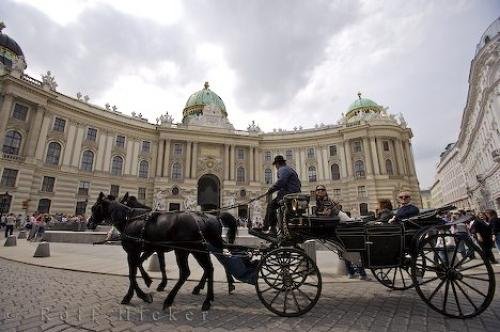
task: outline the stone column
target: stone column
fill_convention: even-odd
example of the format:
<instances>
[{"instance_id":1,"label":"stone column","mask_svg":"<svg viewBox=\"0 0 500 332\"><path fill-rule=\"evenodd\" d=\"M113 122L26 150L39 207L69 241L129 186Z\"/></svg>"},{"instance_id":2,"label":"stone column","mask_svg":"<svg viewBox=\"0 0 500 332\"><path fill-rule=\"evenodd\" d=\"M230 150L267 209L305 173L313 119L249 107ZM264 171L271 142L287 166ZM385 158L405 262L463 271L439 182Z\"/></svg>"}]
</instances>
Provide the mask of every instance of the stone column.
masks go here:
<instances>
[{"instance_id":1,"label":"stone column","mask_svg":"<svg viewBox=\"0 0 500 332\"><path fill-rule=\"evenodd\" d=\"M225 144L224 147L224 178L225 180L229 180L230 168L229 170L230 165L229 156L229 145Z\"/></svg>"},{"instance_id":2,"label":"stone column","mask_svg":"<svg viewBox=\"0 0 500 332\"><path fill-rule=\"evenodd\" d=\"M132 142L130 142L133 143L132 162L130 175L131 174L135 176L139 175L138 174L139 158L139 152L141 145L140 141L138 139Z\"/></svg>"},{"instance_id":3,"label":"stone column","mask_svg":"<svg viewBox=\"0 0 500 332\"><path fill-rule=\"evenodd\" d=\"M103 171L105 172L109 172L111 171L110 167L111 159L111 155L114 139L114 134L110 133L107 133L107 139L106 148L103 167Z\"/></svg>"},{"instance_id":4,"label":"stone column","mask_svg":"<svg viewBox=\"0 0 500 332\"><path fill-rule=\"evenodd\" d=\"M304 183L308 180L308 176L307 178L308 172L308 168L305 162L306 158L304 149L300 149L301 165L302 173L301 171L300 178L303 183Z\"/></svg>"},{"instance_id":5,"label":"stone column","mask_svg":"<svg viewBox=\"0 0 500 332\"><path fill-rule=\"evenodd\" d=\"M67 131L67 140L66 145L64 149L63 160L62 164L66 166L71 166L72 162L72 158L74 146L76 144L74 144L77 134L77 128L78 130L77 124L73 122L69 122L66 129Z\"/></svg>"},{"instance_id":6,"label":"stone column","mask_svg":"<svg viewBox=\"0 0 500 332\"><path fill-rule=\"evenodd\" d=\"M328 147L326 146L324 146L321 152L322 152L323 160L324 175L324 179L325 181L331 178L330 170L328 160Z\"/></svg>"},{"instance_id":7,"label":"stone column","mask_svg":"<svg viewBox=\"0 0 500 332\"><path fill-rule=\"evenodd\" d=\"M251 146L249 148L249 157L250 171L250 175L249 173L250 178L249 181L253 182L254 180L254 148L255 147Z\"/></svg>"},{"instance_id":8,"label":"stone column","mask_svg":"<svg viewBox=\"0 0 500 332\"><path fill-rule=\"evenodd\" d=\"M322 181L325 179L323 163L323 158L322 154L321 149L319 146L315 151L316 159L318 163L317 178L318 181Z\"/></svg>"},{"instance_id":9,"label":"stone column","mask_svg":"<svg viewBox=\"0 0 500 332\"><path fill-rule=\"evenodd\" d=\"M38 105L36 110L36 114L34 116L31 121L30 128L26 144L26 156L30 157L34 157L36 148L37 142L40 138L41 129L43 121L45 110L43 106Z\"/></svg>"},{"instance_id":10,"label":"stone column","mask_svg":"<svg viewBox=\"0 0 500 332\"><path fill-rule=\"evenodd\" d=\"M236 161L235 155L236 157L235 145L231 145L231 150L230 169L230 178L231 180L235 180L236 178L236 168L235 159Z\"/></svg>"},{"instance_id":11,"label":"stone column","mask_svg":"<svg viewBox=\"0 0 500 332\"><path fill-rule=\"evenodd\" d=\"M373 165L370 151L370 147L368 141L367 137L363 138L363 146L365 163L366 167L366 171L368 175L374 174L373 173Z\"/></svg>"},{"instance_id":12,"label":"stone column","mask_svg":"<svg viewBox=\"0 0 500 332\"><path fill-rule=\"evenodd\" d=\"M398 167L398 173L399 175L403 175L405 174L404 167L403 152L401 142L400 140L393 140L393 142L395 149L394 149L396 156Z\"/></svg>"},{"instance_id":13,"label":"stone column","mask_svg":"<svg viewBox=\"0 0 500 332\"><path fill-rule=\"evenodd\" d=\"M255 148L255 166L256 164L255 171L255 181L258 182L262 182L262 165L261 161L262 155L258 148Z\"/></svg>"},{"instance_id":14,"label":"stone column","mask_svg":"<svg viewBox=\"0 0 500 332\"><path fill-rule=\"evenodd\" d=\"M295 164L296 168L295 169L300 179L302 169L303 167L301 158L300 153L300 149L298 148L294 150L294 154L296 162Z\"/></svg>"},{"instance_id":15,"label":"stone column","mask_svg":"<svg viewBox=\"0 0 500 332\"><path fill-rule=\"evenodd\" d=\"M351 152L351 148L349 140L346 140L344 144L344 148L346 164L346 172L348 177L354 174L353 166L352 165Z\"/></svg>"},{"instance_id":16,"label":"stone column","mask_svg":"<svg viewBox=\"0 0 500 332\"><path fill-rule=\"evenodd\" d=\"M374 174L376 175L381 174L379 165L378 153L376 144L375 139L374 137L370 137L370 143L372 156L374 168Z\"/></svg>"},{"instance_id":17,"label":"stone column","mask_svg":"<svg viewBox=\"0 0 500 332\"><path fill-rule=\"evenodd\" d=\"M162 177L163 175L163 157L165 145L165 141L162 139L160 139L158 143L158 149L156 157L156 177Z\"/></svg>"},{"instance_id":18,"label":"stone column","mask_svg":"<svg viewBox=\"0 0 500 332\"><path fill-rule=\"evenodd\" d=\"M97 153L95 164L95 170L102 171L103 171L103 163L104 155L106 147L106 136L100 129L98 132L97 144L98 148Z\"/></svg>"},{"instance_id":19,"label":"stone column","mask_svg":"<svg viewBox=\"0 0 500 332\"><path fill-rule=\"evenodd\" d=\"M347 156L346 158L344 143L340 143L342 144L337 144L338 148L338 152L340 156L340 168L341 178L345 178L348 176L347 165Z\"/></svg>"},{"instance_id":20,"label":"stone column","mask_svg":"<svg viewBox=\"0 0 500 332\"><path fill-rule=\"evenodd\" d=\"M5 132L10 114L12 110L13 104L13 96L10 94L6 94L5 96L4 94L2 106L0 110L0 146L4 147L3 146L3 140L4 142L6 132Z\"/></svg>"},{"instance_id":21,"label":"stone column","mask_svg":"<svg viewBox=\"0 0 500 332\"><path fill-rule=\"evenodd\" d=\"M163 164L163 177L170 178L171 174L170 165L170 159L171 145L171 141L168 139L164 141L164 145Z\"/></svg>"},{"instance_id":22,"label":"stone column","mask_svg":"<svg viewBox=\"0 0 500 332\"><path fill-rule=\"evenodd\" d=\"M192 142L188 141L186 144L187 148L186 149L186 155L185 174L185 178L191 178L190 172L191 160L191 148Z\"/></svg>"},{"instance_id":23,"label":"stone column","mask_svg":"<svg viewBox=\"0 0 500 332\"><path fill-rule=\"evenodd\" d=\"M198 152L198 142L193 142L192 156L191 169L191 176L192 178L196 178L197 174L197 170Z\"/></svg>"},{"instance_id":24,"label":"stone column","mask_svg":"<svg viewBox=\"0 0 500 332\"><path fill-rule=\"evenodd\" d=\"M82 150L82 145L84 133L84 128L79 124L77 124L77 129L76 140L74 146L73 157L72 162L72 166L77 168L79 167L79 163ZM72 148L70 147L64 147L67 148Z\"/></svg>"},{"instance_id":25,"label":"stone column","mask_svg":"<svg viewBox=\"0 0 500 332\"><path fill-rule=\"evenodd\" d=\"M415 162L414 161L412 149L411 145L407 140L404 142L405 144L408 162L409 163L410 175L416 176Z\"/></svg>"}]
</instances>

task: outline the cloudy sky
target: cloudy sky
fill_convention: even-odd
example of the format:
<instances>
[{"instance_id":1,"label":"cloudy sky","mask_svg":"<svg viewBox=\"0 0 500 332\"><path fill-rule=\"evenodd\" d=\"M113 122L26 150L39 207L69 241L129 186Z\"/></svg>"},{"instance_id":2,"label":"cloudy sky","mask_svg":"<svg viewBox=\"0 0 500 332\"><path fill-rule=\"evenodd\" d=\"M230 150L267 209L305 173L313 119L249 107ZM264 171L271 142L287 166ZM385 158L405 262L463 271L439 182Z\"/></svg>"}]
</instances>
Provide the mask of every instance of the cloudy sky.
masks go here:
<instances>
[{"instance_id":1,"label":"cloudy sky","mask_svg":"<svg viewBox=\"0 0 500 332\"><path fill-rule=\"evenodd\" d=\"M49 69L53 72L59 85L58 91L73 96L78 92L89 95L92 103L102 106L108 102L123 113L140 112L152 121L166 110L180 122L184 105L190 94L201 89L205 81L209 81L212 89L225 101L231 123L243 130L254 119L265 132L277 128L290 129L295 126L312 127L318 123L335 123L360 91L367 97L388 108L391 113L402 112L414 133L413 145L421 188L430 187L439 155L446 144L456 140L467 94L470 62L482 33L500 13L500 2L495 0L413 1L372 1L338 0L333 1L205 0L188 1L116 0L1 0L0 17L8 27L3 31L19 43L27 58L29 74L36 78Z\"/></svg>"}]
</instances>

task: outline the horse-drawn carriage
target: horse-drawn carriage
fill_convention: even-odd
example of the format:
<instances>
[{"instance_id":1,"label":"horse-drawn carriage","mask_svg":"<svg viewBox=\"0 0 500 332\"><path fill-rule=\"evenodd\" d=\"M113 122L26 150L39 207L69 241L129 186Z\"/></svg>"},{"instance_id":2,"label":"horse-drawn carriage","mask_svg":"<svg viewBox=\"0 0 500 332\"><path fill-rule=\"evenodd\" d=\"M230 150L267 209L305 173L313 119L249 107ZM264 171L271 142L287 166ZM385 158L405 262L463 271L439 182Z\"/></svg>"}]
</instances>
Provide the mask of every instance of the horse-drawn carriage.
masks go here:
<instances>
[{"instance_id":1,"label":"horse-drawn carriage","mask_svg":"<svg viewBox=\"0 0 500 332\"><path fill-rule=\"evenodd\" d=\"M268 249L263 252L258 270L256 290L260 300L270 311L281 316L298 316L310 311L319 299L322 287L321 273L315 263L298 245L308 240L316 240L346 259L359 262L363 267L371 270L376 280L386 287L396 290L404 290L414 287L421 299L433 309L449 317L464 318L476 316L486 309L493 299L495 288L495 278L492 266L479 247L465 234L454 234L449 230L453 224L447 224L439 217L440 213L452 207L431 210L414 217L393 224L361 220L342 222L336 217L320 217L309 214L309 194L290 194L285 197L279 213L281 222L279 236L271 238L258 232L250 231L254 235L264 238L271 243ZM454 224L468 220L462 219Z\"/></svg>"},{"instance_id":2,"label":"horse-drawn carriage","mask_svg":"<svg viewBox=\"0 0 500 332\"><path fill-rule=\"evenodd\" d=\"M192 213L163 215L160 221L149 222L130 207L106 200L102 192L92 210L91 222L99 222L108 219L122 231L122 245L128 254L131 280L129 290L122 303L128 303L134 291L145 301L149 302L153 299L141 291L135 281L136 265L140 266L139 253L148 250L176 251L180 274L179 280L165 301L164 307L171 306L175 295L189 274L185 250L189 251L205 261L206 268L202 281L195 289L203 288L205 277L209 280L208 294L203 307L206 311L213 300L213 270L206 258L211 251L235 277L247 283L254 284L259 298L266 308L277 315L289 317L303 315L313 308L320 296L322 287L321 274L316 264L300 246L307 240L319 241L341 257L359 264L371 270L374 276L383 286L396 290L415 288L420 298L433 309L449 317L460 318L474 317L484 311L492 301L495 290L495 277L491 264L477 245L465 234L450 232L451 226L469 220L462 219L450 224L443 221L438 215L450 207L432 210L394 224L359 220L343 222L337 217L319 217L310 213L309 194L289 194L284 197L279 213L279 233L273 236L252 229L249 221L249 233L266 240L267 245L256 248L244 246L224 245L232 254L224 253L219 222L215 217L207 221L202 213ZM159 235L171 228L175 223L179 232L165 239ZM233 228L237 226L235 218L227 214L233 220ZM228 282L232 288L231 279L228 273ZM179 265L181 255L183 263Z\"/></svg>"}]
</instances>

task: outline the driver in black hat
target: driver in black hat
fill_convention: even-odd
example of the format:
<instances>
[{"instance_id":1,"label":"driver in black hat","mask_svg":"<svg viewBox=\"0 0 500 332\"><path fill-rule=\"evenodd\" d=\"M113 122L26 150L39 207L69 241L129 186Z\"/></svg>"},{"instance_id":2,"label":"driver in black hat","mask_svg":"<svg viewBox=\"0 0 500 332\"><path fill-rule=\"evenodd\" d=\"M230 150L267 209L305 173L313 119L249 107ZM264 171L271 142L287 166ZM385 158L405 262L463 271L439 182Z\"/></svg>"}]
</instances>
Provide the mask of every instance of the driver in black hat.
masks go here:
<instances>
[{"instance_id":1,"label":"driver in black hat","mask_svg":"<svg viewBox=\"0 0 500 332\"><path fill-rule=\"evenodd\" d=\"M277 191L278 191L277 197L268 204L264 221L263 231L267 231L270 227L270 233L276 234L277 218L276 211L279 207L279 203L286 194L301 192L301 183L295 170L287 165L286 166L286 161L282 155L277 155L274 160L273 164L278 169L277 181L267 192L268 196Z\"/></svg>"}]
</instances>

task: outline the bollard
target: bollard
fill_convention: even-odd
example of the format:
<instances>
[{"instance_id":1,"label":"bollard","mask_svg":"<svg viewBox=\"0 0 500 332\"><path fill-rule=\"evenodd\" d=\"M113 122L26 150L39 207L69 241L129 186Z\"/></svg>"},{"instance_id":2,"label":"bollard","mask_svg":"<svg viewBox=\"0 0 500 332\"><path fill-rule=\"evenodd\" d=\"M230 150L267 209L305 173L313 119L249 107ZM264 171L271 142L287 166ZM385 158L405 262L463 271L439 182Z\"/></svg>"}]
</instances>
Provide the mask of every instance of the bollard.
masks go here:
<instances>
[{"instance_id":1,"label":"bollard","mask_svg":"<svg viewBox=\"0 0 500 332\"><path fill-rule=\"evenodd\" d=\"M27 232L23 230L24 231L20 231L18 234L17 238L20 239L26 239L27 237Z\"/></svg>"},{"instance_id":2,"label":"bollard","mask_svg":"<svg viewBox=\"0 0 500 332\"><path fill-rule=\"evenodd\" d=\"M302 246L306 254L315 262L316 262L316 250L315 241L313 240L307 240L309 241L305 241Z\"/></svg>"},{"instance_id":3,"label":"bollard","mask_svg":"<svg viewBox=\"0 0 500 332\"><path fill-rule=\"evenodd\" d=\"M156 252L150 257L150 262L149 264L148 271L155 272L160 272L160 266L158 256Z\"/></svg>"},{"instance_id":4,"label":"bollard","mask_svg":"<svg viewBox=\"0 0 500 332\"><path fill-rule=\"evenodd\" d=\"M4 245L5 247L16 246L17 244L16 237L15 235L11 235L7 237L5 242Z\"/></svg>"},{"instance_id":5,"label":"bollard","mask_svg":"<svg viewBox=\"0 0 500 332\"><path fill-rule=\"evenodd\" d=\"M38 244L38 245L33 256L34 257L49 257L50 255L50 253L49 242L42 242Z\"/></svg>"}]
</instances>

